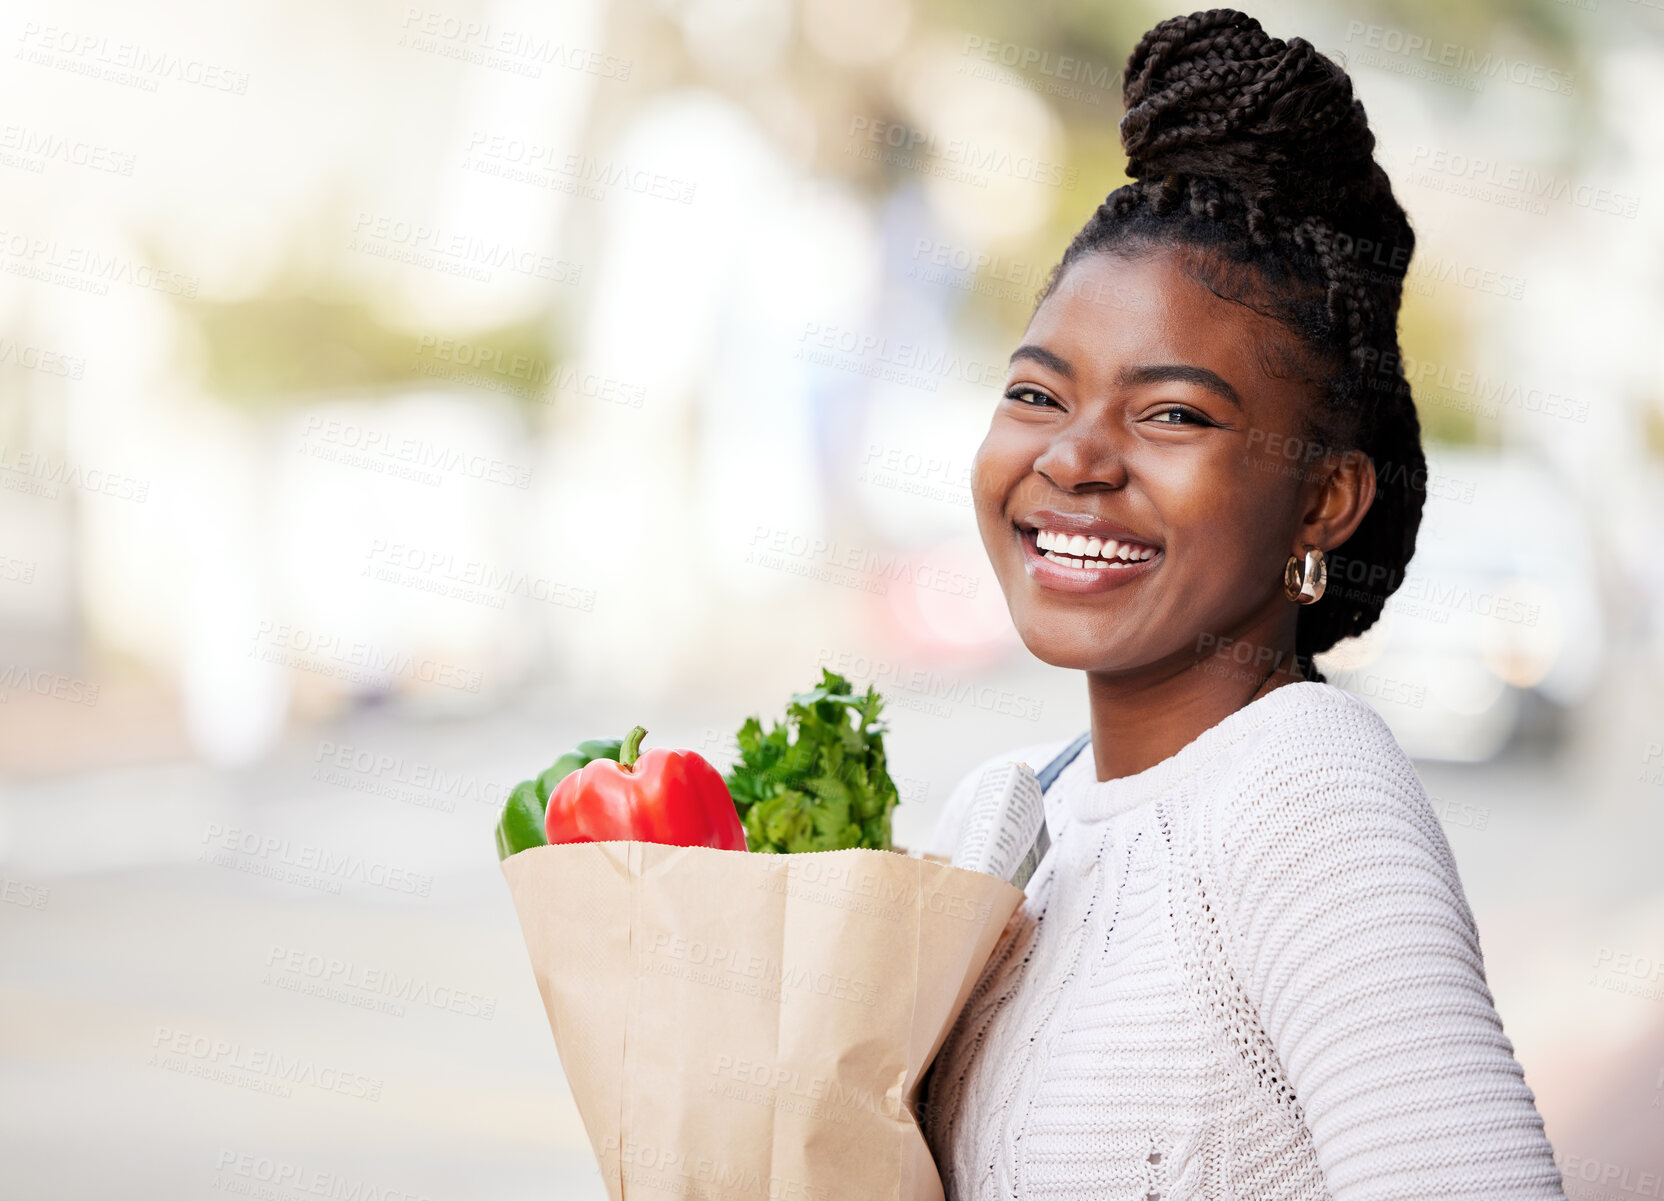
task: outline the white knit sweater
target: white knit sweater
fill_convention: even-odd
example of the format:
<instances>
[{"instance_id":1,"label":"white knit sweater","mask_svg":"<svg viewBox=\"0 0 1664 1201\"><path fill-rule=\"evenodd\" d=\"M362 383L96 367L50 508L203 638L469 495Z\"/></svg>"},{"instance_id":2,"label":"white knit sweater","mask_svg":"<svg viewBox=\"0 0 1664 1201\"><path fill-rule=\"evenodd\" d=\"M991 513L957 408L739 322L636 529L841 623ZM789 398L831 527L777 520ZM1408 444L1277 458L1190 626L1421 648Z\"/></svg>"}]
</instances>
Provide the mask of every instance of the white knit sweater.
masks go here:
<instances>
[{"instance_id":1,"label":"white knit sweater","mask_svg":"<svg viewBox=\"0 0 1664 1201\"><path fill-rule=\"evenodd\" d=\"M1564 1198L1536 1105L1486 987L1478 938L1449 847L1413 766L1372 707L1330 684L1304 682L1281 686L1210 727L1175 755L1135 775L1100 783L1087 746L1046 793L1053 843L1018 913L933 1067L923 1120L951 1201L1042 1198L1207 1201ZM948 855L981 768L1019 758L1040 769L1068 740L996 756L963 780L950 799L928 849Z\"/></svg>"}]
</instances>

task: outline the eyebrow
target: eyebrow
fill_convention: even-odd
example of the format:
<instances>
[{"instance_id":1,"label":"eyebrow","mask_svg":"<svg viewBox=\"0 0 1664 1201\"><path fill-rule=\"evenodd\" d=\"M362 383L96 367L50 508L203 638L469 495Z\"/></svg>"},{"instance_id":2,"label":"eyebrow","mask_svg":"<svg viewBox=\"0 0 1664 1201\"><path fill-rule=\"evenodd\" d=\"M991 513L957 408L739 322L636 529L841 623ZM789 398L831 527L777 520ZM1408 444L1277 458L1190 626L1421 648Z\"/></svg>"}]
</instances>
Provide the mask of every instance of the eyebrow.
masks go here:
<instances>
[{"instance_id":1,"label":"eyebrow","mask_svg":"<svg viewBox=\"0 0 1664 1201\"><path fill-rule=\"evenodd\" d=\"M1191 365L1177 364L1156 364L1127 369L1121 374L1119 382L1126 387L1165 382L1181 382L1195 384L1216 394L1240 410L1243 406L1241 398L1234 387L1225 379L1209 369Z\"/></svg>"},{"instance_id":2,"label":"eyebrow","mask_svg":"<svg viewBox=\"0 0 1664 1201\"><path fill-rule=\"evenodd\" d=\"M1127 369L1121 373L1118 381L1123 388L1163 382L1178 382L1195 384L1212 392L1239 409L1243 407L1241 397L1233 386L1217 373L1202 367L1183 364L1152 364ZM1023 358L1035 362L1070 380L1076 378L1072 364L1055 353L1039 345L1025 344L1018 347L1010 357L1011 364Z\"/></svg>"},{"instance_id":3,"label":"eyebrow","mask_svg":"<svg viewBox=\"0 0 1664 1201\"><path fill-rule=\"evenodd\" d=\"M1074 380L1074 370L1069 362L1053 352L1037 345L1025 344L1018 347L1010 357L1009 362L1014 363L1020 359L1027 359L1035 362L1070 380Z\"/></svg>"}]
</instances>

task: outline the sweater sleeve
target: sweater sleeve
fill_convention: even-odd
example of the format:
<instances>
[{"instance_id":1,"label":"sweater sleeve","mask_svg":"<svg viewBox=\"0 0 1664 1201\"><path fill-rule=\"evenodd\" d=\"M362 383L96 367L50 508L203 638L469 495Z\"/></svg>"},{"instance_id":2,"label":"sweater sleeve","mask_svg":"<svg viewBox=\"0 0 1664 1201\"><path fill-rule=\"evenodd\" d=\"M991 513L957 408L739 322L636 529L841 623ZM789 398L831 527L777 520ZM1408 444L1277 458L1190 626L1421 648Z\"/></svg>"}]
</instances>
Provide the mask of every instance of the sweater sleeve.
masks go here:
<instances>
[{"instance_id":1,"label":"sweater sleeve","mask_svg":"<svg viewBox=\"0 0 1664 1201\"><path fill-rule=\"evenodd\" d=\"M1354 697L1304 722L1267 732L1221 803L1210 854L1222 897L1226 957L1251 1002L1314 1140L1315 1152L1335 1201L1563 1199L1562 1183L1540 1116L1488 990L1476 928L1446 839L1413 766L1376 712Z\"/></svg>"}]
</instances>

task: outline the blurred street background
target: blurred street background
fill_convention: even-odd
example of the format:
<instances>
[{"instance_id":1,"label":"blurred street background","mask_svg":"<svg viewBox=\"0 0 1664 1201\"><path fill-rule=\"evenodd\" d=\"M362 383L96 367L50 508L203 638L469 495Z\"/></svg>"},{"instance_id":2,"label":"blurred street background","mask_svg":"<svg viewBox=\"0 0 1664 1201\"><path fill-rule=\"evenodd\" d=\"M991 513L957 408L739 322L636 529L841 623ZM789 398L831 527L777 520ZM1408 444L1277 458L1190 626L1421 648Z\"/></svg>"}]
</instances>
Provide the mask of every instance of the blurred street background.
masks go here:
<instances>
[{"instance_id":1,"label":"blurred street background","mask_svg":"<svg viewBox=\"0 0 1664 1201\"><path fill-rule=\"evenodd\" d=\"M561 1071L491 840L497 804L574 742L646 725L650 744L691 746L725 767L744 717L773 718L827 666L887 696L899 843L918 843L956 779L989 754L1085 729L1084 682L1032 660L1013 634L969 512L969 470L1037 287L1091 209L1122 180L1120 69L1140 33L1177 10L1139 1L663 0L5 2L0 83L0 1199L364 1197L472 1201L606 1196ZM1277 0L1249 8L1278 37L1302 36L1348 65L1419 241L1405 296L1402 341L1428 441L1431 497L1411 575L1374 631L1328 656L1329 678L1371 701L1416 761L1457 857L1503 1017L1575 1199L1659 1195L1664 1151L1664 8L1657 0Z\"/></svg>"}]
</instances>

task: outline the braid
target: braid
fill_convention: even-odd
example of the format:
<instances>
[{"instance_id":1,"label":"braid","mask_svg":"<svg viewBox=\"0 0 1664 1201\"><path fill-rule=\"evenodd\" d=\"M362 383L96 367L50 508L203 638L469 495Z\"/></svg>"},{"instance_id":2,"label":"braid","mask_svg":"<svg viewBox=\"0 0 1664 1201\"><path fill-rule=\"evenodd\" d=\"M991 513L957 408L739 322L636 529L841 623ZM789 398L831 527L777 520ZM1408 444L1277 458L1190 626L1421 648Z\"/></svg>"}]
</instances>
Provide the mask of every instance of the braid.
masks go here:
<instances>
[{"instance_id":1,"label":"braid","mask_svg":"<svg viewBox=\"0 0 1664 1201\"><path fill-rule=\"evenodd\" d=\"M1302 39L1280 40L1267 35L1256 20L1232 9L1214 9L1164 21L1145 34L1128 58L1123 93L1126 111L1120 127L1130 182L1110 193L1071 242L1039 298L1044 301L1073 262L1083 256L1126 247L1180 245L1204 250L1201 268L1295 332L1320 366L1320 400L1304 431L1316 447L1365 451L1377 469L1376 499L1346 544L1331 553L1329 583L1322 601L1299 611L1295 651L1307 678L1323 679L1310 658L1373 626L1414 552L1427 486L1420 425L1398 351L1397 320L1414 234L1374 153L1375 139L1345 71Z\"/></svg>"}]
</instances>

